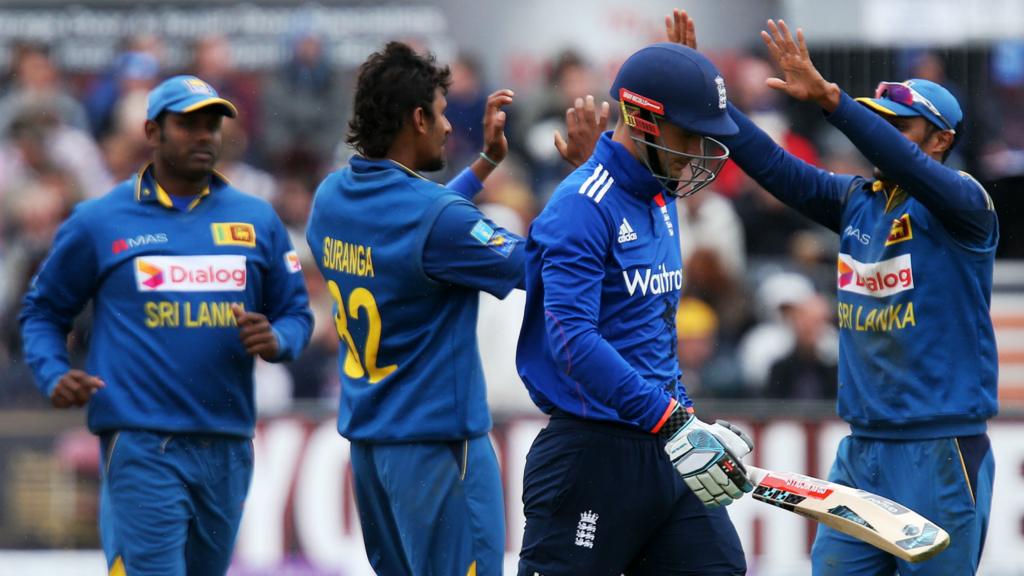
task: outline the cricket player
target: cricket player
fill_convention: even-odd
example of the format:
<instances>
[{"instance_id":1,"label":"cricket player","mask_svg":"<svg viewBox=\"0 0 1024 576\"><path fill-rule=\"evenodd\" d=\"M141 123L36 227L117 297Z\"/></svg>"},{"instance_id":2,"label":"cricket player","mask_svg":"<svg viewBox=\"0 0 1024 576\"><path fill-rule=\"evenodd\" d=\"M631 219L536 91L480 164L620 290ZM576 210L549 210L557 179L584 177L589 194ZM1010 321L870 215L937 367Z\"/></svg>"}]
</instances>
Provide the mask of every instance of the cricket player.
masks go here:
<instances>
[{"instance_id":1,"label":"cricket player","mask_svg":"<svg viewBox=\"0 0 1024 576\"><path fill-rule=\"evenodd\" d=\"M238 190L213 170L220 152L222 117L236 117L236 108L205 82L193 76L173 76L150 92L144 133L153 150L152 162L101 198L79 204L59 230L50 253L25 298L20 319L25 355L41 391L59 408L88 405L88 427L101 438L101 534L110 574L137 576L223 575L227 570L253 468L252 438L255 420L252 371L255 355L273 363L296 358L311 334L312 321L298 260L284 227L268 203ZM87 370L70 369L65 339L73 320L90 299L95 309Z\"/></svg>"},{"instance_id":2,"label":"cricket player","mask_svg":"<svg viewBox=\"0 0 1024 576\"><path fill-rule=\"evenodd\" d=\"M696 51L670 42L651 45L627 58L610 89L622 112L615 129L602 135L591 157L563 181L532 226L526 245L526 311L517 353L517 368L535 404L551 418L527 454L523 493L526 522L519 575L745 574L742 547L724 506L751 489L740 460L752 448L750 440L726 422L708 425L698 419L681 381L676 348L675 316L683 281L675 198L692 194L712 181L729 155L717 138L737 133L737 128L726 112L726 86L714 65Z\"/></svg>"},{"instance_id":3,"label":"cricket player","mask_svg":"<svg viewBox=\"0 0 1024 576\"><path fill-rule=\"evenodd\" d=\"M923 79L880 83L873 98L851 98L821 76L811 61L801 30L795 41L785 23L770 21L761 36L785 77L768 79L768 85L800 100L816 103L834 125L876 166L874 179L824 172L788 154L731 105L728 110L740 133L724 138L739 166L780 200L841 235L837 271L840 342L838 412L851 426L852 434L842 440L829 479L899 501L938 524L950 534L951 546L933 560L910 565L865 543L820 524L812 551L813 571L816 576L901 574L957 576L976 573L990 512L994 465L985 422L997 413L997 353L989 311L998 227L992 199L972 176L943 165L959 134L964 116L955 97L942 86Z\"/></svg>"},{"instance_id":4,"label":"cricket player","mask_svg":"<svg viewBox=\"0 0 1024 576\"><path fill-rule=\"evenodd\" d=\"M452 128L444 114L450 70L401 43L393 42L368 58L359 71L348 141L358 151L347 167L326 177L316 192L306 236L335 304L335 324L341 344L339 364L342 385L338 421L338 432L350 441L355 493L367 556L377 573L389 575L501 575L505 543L504 506L497 458L487 435L492 426L476 339L477 306L480 290L502 298L523 282L523 240L490 221L467 199L482 188L481 182L507 154L504 107L512 102L513 92L500 89L487 99L484 123L484 149L477 160L445 187L425 179L419 172L438 170L444 166L445 141Z\"/></svg>"}]
</instances>

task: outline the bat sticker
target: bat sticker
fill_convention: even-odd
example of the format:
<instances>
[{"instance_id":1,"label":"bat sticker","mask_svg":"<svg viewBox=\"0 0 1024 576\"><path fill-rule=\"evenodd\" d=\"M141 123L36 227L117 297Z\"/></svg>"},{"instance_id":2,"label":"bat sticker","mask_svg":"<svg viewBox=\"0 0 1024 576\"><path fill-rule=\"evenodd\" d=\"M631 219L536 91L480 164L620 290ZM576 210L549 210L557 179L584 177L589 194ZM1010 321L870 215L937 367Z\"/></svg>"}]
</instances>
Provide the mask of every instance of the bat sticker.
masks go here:
<instances>
[{"instance_id":1,"label":"bat sticker","mask_svg":"<svg viewBox=\"0 0 1024 576\"><path fill-rule=\"evenodd\" d=\"M846 506L840 505L828 510L828 513L848 520L856 523L872 530L877 531L874 527L855 512Z\"/></svg>"},{"instance_id":2,"label":"bat sticker","mask_svg":"<svg viewBox=\"0 0 1024 576\"><path fill-rule=\"evenodd\" d=\"M896 545L905 550L911 550L917 548L929 546L934 543L939 533L939 528L930 523L926 523L923 530L920 535L895 542ZM907 526L903 529L906 533Z\"/></svg>"}]
</instances>

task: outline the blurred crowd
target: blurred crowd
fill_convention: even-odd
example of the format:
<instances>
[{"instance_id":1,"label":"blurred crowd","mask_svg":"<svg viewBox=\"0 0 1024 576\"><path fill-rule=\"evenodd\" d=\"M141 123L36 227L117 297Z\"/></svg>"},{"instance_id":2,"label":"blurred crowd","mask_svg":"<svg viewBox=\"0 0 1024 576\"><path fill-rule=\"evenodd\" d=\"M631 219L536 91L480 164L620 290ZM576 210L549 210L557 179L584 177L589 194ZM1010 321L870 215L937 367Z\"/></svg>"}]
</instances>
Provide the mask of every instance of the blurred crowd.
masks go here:
<instances>
[{"instance_id":1,"label":"blurred crowd","mask_svg":"<svg viewBox=\"0 0 1024 576\"><path fill-rule=\"evenodd\" d=\"M171 73L192 73L207 81L241 110L238 120L225 120L223 153L219 168L237 187L271 202L289 229L303 262L317 323L310 347L297 361L283 366L261 363L256 370L260 410L284 409L297 399L335 403L337 338L330 321L331 304L305 244L304 228L315 186L324 175L344 164L352 152L343 144L355 71L333 68L321 40L310 34L289 39L290 61L278 70L240 71L233 64L233 46L226 37L208 36L195 41L187 69L167 69L160 38L145 36L124 39L120 53L103 74L71 77L59 68L46 46L27 44L12 47L6 73L0 80L0 406L40 406L44 404L21 360L17 320L21 298L48 249L57 228L76 203L102 195L118 181L131 177L149 157L142 131L148 91ZM678 314L679 356L688 390L694 397L825 399L836 397L837 337L834 318L836 236L787 209L730 163L712 186L678 203L686 282ZM565 110L580 95L606 95L602 74L578 52L566 50L550 58L546 85L515 97L508 130L512 151L476 200L497 223L522 235L568 169L552 145L552 131L563 127ZM967 90L947 77L941 53L909 52L903 77L917 76L943 82L962 98L970 121L972 111L986 111L972 124L951 163L974 171L985 183L1018 181L1024 173L1024 111L1024 59L1017 58L985 94ZM763 83L774 72L768 60L758 53L737 53L716 57L726 77L730 99L792 154L828 170L871 176L871 166L836 132L828 129L815 110L795 108ZM449 168L431 177L443 182L474 159L483 144L480 127L487 93L500 86L499 70L485 71L477 59L466 53L450 63L453 74L447 111L454 130L447 144ZM521 294L503 302L487 300L481 310L481 342L494 408L530 408L512 362L522 305ZM88 346L89 312L78 320L69 341L74 361L81 364Z\"/></svg>"}]
</instances>

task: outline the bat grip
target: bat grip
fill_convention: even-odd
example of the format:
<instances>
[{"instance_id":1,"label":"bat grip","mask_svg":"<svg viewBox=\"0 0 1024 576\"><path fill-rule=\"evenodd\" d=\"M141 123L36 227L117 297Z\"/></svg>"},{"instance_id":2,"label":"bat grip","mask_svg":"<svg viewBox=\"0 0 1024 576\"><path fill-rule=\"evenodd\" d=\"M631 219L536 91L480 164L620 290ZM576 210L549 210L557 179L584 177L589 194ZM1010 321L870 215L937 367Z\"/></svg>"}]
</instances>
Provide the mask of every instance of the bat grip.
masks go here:
<instances>
[{"instance_id":1,"label":"bat grip","mask_svg":"<svg viewBox=\"0 0 1024 576\"><path fill-rule=\"evenodd\" d=\"M743 464L747 472L747 476L753 485L758 486L768 473L768 471L748 464Z\"/></svg>"}]
</instances>

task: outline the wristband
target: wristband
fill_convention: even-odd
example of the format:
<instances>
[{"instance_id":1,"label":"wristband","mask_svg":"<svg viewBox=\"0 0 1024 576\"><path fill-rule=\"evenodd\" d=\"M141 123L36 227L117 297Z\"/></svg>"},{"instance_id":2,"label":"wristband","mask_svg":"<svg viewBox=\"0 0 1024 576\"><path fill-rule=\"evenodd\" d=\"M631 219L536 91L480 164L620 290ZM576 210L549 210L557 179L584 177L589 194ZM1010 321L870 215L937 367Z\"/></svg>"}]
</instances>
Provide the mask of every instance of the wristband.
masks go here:
<instances>
[{"instance_id":1,"label":"wristband","mask_svg":"<svg viewBox=\"0 0 1024 576\"><path fill-rule=\"evenodd\" d=\"M666 441L673 437L676 432L686 424L693 415L693 410L682 405L678 404L657 434Z\"/></svg>"},{"instance_id":2,"label":"wristband","mask_svg":"<svg viewBox=\"0 0 1024 576\"><path fill-rule=\"evenodd\" d=\"M494 167L498 167L499 163L488 156L485 152L481 151L479 154L480 158L484 159L485 161L489 163Z\"/></svg>"}]
</instances>

